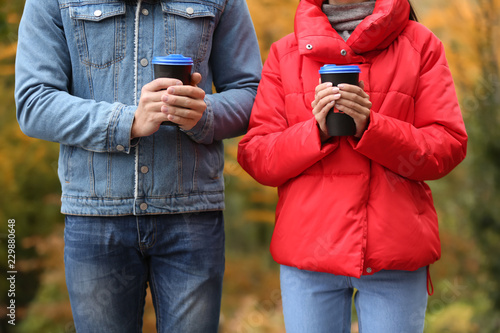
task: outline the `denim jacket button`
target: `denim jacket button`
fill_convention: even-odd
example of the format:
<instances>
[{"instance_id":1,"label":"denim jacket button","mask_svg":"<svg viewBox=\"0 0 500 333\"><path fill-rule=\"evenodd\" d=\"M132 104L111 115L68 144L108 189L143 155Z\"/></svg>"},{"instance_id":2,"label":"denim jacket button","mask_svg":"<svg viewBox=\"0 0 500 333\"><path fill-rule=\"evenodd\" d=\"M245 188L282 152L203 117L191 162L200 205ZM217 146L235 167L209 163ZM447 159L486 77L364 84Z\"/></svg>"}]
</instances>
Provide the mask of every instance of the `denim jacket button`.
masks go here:
<instances>
[{"instance_id":1,"label":"denim jacket button","mask_svg":"<svg viewBox=\"0 0 500 333\"><path fill-rule=\"evenodd\" d=\"M149 63L147 59L146 58L142 58L140 62L141 66L146 67L147 67Z\"/></svg>"},{"instance_id":2,"label":"denim jacket button","mask_svg":"<svg viewBox=\"0 0 500 333\"><path fill-rule=\"evenodd\" d=\"M147 203L143 203L140 205L140 209L143 210L147 210L148 206L148 204Z\"/></svg>"},{"instance_id":3,"label":"denim jacket button","mask_svg":"<svg viewBox=\"0 0 500 333\"><path fill-rule=\"evenodd\" d=\"M95 10L94 13L95 18L96 17L100 17L102 15L102 11L100 10Z\"/></svg>"},{"instance_id":4,"label":"denim jacket button","mask_svg":"<svg viewBox=\"0 0 500 333\"><path fill-rule=\"evenodd\" d=\"M148 16L149 14L149 10L145 8L143 10L142 8L142 13L144 16Z\"/></svg>"},{"instance_id":5,"label":"denim jacket button","mask_svg":"<svg viewBox=\"0 0 500 333\"><path fill-rule=\"evenodd\" d=\"M188 7L186 10L187 14L191 15L192 14L194 13L194 9L192 7Z\"/></svg>"},{"instance_id":6,"label":"denim jacket button","mask_svg":"<svg viewBox=\"0 0 500 333\"><path fill-rule=\"evenodd\" d=\"M118 151L124 151L125 149L125 147L121 145L117 145L116 148Z\"/></svg>"},{"instance_id":7,"label":"denim jacket button","mask_svg":"<svg viewBox=\"0 0 500 333\"><path fill-rule=\"evenodd\" d=\"M145 174L149 172L149 168L146 166L142 166L141 169L141 173Z\"/></svg>"}]
</instances>

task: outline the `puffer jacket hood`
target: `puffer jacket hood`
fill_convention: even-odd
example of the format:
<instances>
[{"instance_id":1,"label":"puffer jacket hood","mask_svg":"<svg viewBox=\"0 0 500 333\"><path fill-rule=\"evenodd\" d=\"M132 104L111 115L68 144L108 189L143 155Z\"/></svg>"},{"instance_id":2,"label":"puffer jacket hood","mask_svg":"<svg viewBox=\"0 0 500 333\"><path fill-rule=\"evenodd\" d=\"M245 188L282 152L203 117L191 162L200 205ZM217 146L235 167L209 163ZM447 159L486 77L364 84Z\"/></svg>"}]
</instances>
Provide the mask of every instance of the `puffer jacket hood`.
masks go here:
<instances>
[{"instance_id":1,"label":"puffer jacket hood","mask_svg":"<svg viewBox=\"0 0 500 333\"><path fill-rule=\"evenodd\" d=\"M409 19L409 5L407 0L377 0L373 14L364 19L346 42L334 30L321 10L321 0L301 0L297 10L294 33L273 44L263 70L262 78L252 112L249 130L239 144L238 160L244 169L262 184L278 187L279 200L276 210L276 222L271 244L271 253L278 263L303 269L357 277L383 270L415 270L439 260L441 253L437 217L430 188L424 181L442 178L466 157L467 136L451 76L441 42L425 27ZM322 144L311 106L320 77L318 71L326 63L333 64L357 64L361 69L360 77L372 103L369 125L360 140L351 137L333 137Z\"/></svg>"}]
</instances>

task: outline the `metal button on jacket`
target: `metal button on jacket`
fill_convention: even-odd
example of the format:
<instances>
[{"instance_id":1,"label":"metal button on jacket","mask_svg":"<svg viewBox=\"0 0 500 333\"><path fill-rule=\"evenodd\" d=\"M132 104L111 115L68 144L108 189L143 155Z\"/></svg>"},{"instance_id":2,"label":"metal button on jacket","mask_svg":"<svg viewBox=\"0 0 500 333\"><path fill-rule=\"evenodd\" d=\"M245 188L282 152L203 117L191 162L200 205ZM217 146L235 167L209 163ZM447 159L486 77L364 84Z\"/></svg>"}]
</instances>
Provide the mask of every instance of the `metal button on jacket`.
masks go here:
<instances>
[{"instance_id":1,"label":"metal button on jacket","mask_svg":"<svg viewBox=\"0 0 500 333\"><path fill-rule=\"evenodd\" d=\"M346 56L347 52L345 49L342 49L341 51L341 55L344 56Z\"/></svg>"},{"instance_id":2,"label":"metal button on jacket","mask_svg":"<svg viewBox=\"0 0 500 333\"><path fill-rule=\"evenodd\" d=\"M100 10L95 10L94 12L94 16L99 17L102 15L102 11Z\"/></svg>"},{"instance_id":3,"label":"metal button on jacket","mask_svg":"<svg viewBox=\"0 0 500 333\"><path fill-rule=\"evenodd\" d=\"M306 47L307 50L310 50L314 47L310 44L307 44Z\"/></svg>"},{"instance_id":4,"label":"metal button on jacket","mask_svg":"<svg viewBox=\"0 0 500 333\"><path fill-rule=\"evenodd\" d=\"M194 9L192 7L188 7L186 10L187 13L191 15L192 14L194 13Z\"/></svg>"}]
</instances>

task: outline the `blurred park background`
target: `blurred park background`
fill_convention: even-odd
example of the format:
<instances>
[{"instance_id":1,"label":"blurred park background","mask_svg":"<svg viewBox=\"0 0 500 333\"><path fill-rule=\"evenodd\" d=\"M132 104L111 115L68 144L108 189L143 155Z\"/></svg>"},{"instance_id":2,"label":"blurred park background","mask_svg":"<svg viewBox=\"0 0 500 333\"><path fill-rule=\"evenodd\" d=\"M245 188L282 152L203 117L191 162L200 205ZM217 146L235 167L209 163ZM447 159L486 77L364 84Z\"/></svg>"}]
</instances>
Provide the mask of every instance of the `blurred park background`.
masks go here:
<instances>
[{"instance_id":1,"label":"blurred park background","mask_svg":"<svg viewBox=\"0 0 500 333\"><path fill-rule=\"evenodd\" d=\"M442 259L430 267L435 291L429 299L425 332L500 332L500 38L500 0L412 0L420 20L444 42L470 139L467 159L444 179L430 182L439 216L442 245ZM58 145L29 138L21 133L16 121L13 94L17 31L24 4L23 0L0 0L0 273L0 332L41 333L65 333L74 331L64 275L63 256L63 217L59 212L60 188L56 173L57 167ZM240 168L236 160L238 138L226 142L225 184L227 189L226 202L226 270L220 332L225 333L284 332L280 299L278 267L269 255L268 248L273 227L276 190L258 185ZM298 0L247 0L257 32L264 62L272 42L293 31L293 19ZM7 270L7 223L9 219L16 219L16 327L6 323L8 281L5 276ZM144 323L144 333L155 332L154 310L148 294Z\"/></svg>"}]
</instances>

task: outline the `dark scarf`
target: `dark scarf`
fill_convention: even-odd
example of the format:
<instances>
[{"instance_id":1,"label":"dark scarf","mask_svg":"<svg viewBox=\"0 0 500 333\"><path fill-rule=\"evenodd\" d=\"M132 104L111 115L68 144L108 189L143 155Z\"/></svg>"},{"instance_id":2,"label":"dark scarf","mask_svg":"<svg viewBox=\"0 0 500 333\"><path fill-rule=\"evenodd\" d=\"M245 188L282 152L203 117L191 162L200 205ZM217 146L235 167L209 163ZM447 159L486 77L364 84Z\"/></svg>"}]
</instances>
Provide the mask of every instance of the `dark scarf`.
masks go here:
<instances>
[{"instance_id":1,"label":"dark scarf","mask_svg":"<svg viewBox=\"0 0 500 333\"><path fill-rule=\"evenodd\" d=\"M375 0L373 0L366 2L349 4L335 5L326 3L322 5L322 11L324 12L332 26L342 38L346 41L350 36L354 30L363 19L372 14L375 6Z\"/></svg>"}]
</instances>

